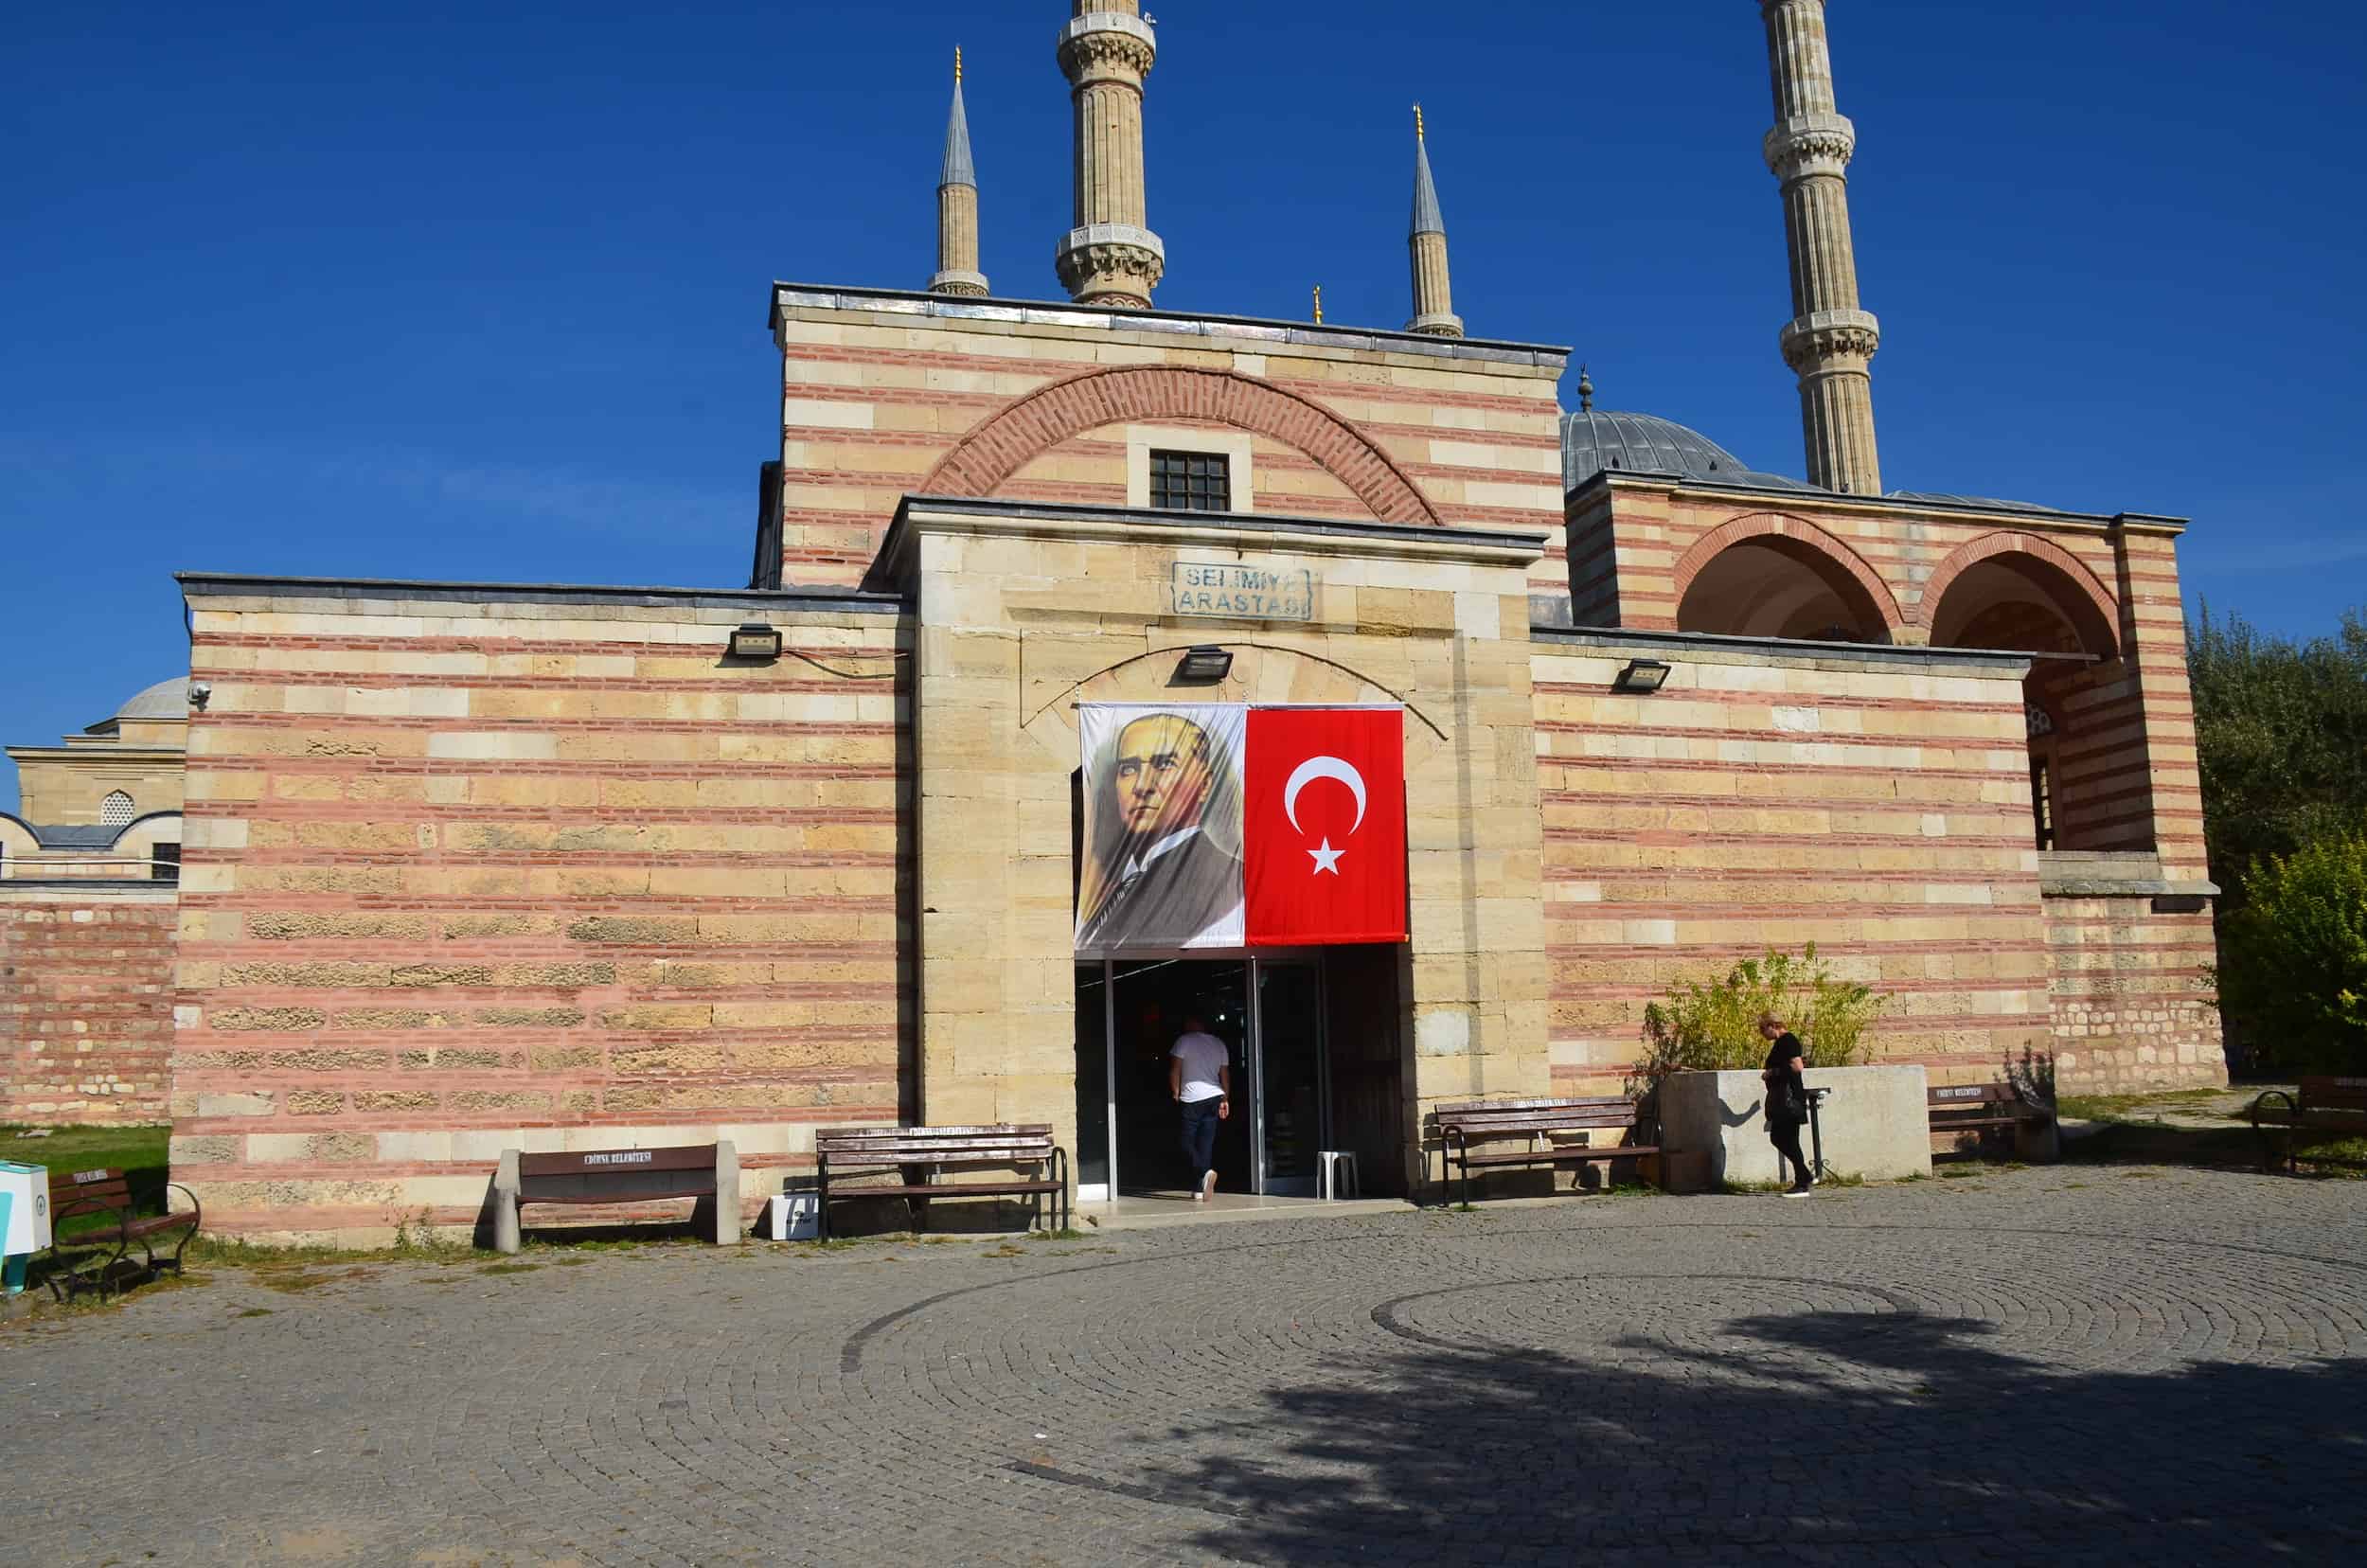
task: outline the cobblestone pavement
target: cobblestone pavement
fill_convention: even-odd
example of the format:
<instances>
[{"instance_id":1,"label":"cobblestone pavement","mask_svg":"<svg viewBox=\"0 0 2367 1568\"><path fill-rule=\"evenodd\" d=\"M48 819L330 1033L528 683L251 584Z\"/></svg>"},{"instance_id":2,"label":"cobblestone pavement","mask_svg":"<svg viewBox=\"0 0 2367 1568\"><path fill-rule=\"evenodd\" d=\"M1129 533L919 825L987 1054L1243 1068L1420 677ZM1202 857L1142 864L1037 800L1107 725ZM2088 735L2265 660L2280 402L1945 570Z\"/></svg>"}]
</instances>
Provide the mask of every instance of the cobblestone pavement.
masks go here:
<instances>
[{"instance_id":1,"label":"cobblestone pavement","mask_svg":"<svg viewBox=\"0 0 2367 1568\"><path fill-rule=\"evenodd\" d=\"M0 1334L0 1420L6 1431L10 1559L60 1563L1557 1563L1614 1554L1677 1563L2353 1561L2367 1547L2367 1184L2118 1168L2055 1168L1785 1200L1607 1198L1482 1210L1193 1227L1032 1245L880 1243L817 1256L772 1248L541 1254L531 1273L412 1263L372 1266L292 1295L238 1270L106 1315Z\"/></svg>"}]
</instances>

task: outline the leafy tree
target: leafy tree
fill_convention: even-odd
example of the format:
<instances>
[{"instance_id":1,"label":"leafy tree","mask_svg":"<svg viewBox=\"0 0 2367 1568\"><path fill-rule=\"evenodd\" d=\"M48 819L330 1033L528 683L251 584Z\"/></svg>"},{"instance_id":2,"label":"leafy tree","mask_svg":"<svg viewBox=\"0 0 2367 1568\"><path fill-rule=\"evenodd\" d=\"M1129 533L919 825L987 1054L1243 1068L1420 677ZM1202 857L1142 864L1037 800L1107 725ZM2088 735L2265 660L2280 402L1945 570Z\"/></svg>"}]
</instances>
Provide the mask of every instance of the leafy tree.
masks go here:
<instances>
[{"instance_id":1,"label":"leafy tree","mask_svg":"<svg viewBox=\"0 0 2367 1568\"><path fill-rule=\"evenodd\" d=\"M2212 875L2224 890L2222 916L2231 916L2247 901L2247 872L2263 857L2293 854L2314 840L2367 824L2367 621L2358 610L2344 615L2338 634L2303 643L2261 634L2239 617L2215 621L2206 607L2189 635L2189 663L2194 697L2207 846Z\"/></svg>"},{"instance_id":2,"label":"leafy tree","mask_svg":"<svg viewBox=\"0 0 2367 1568\"><path fill-rule=\"evenodd\" d=\"M1663 1000L1646 1006L1645 1020L1646 1053L1643 1069L1647 1078L1682 1070L1740 1070L1763 1065L1768 1046L1756 1030L1759 1017L1772 1011L1802 1040L1808 1066L1844 1066L1861 1063L1871 1048L1863 1037L1886 1000L1865 985L1834 977L1811 942L1800 956L1775 951L1737 963L1721 981L1710 984L1685 980L1669 986Z\"/></svg>"},{"instance_id":3,"label":"leafy tree","mask_svg":"<svg viewBox=\"0 0 2367 1568\"><path fill-rule=\"evenodd\" d=\"M2357 1070L2367 1065L2367 830L2322 836L2290 856L2274 856L2254 865L2247 881L2248 901L2223 923L2218 981L2223 1007L2244 1021L2257 1061L2294 1071Z\"/></svg>"}]
</instances>

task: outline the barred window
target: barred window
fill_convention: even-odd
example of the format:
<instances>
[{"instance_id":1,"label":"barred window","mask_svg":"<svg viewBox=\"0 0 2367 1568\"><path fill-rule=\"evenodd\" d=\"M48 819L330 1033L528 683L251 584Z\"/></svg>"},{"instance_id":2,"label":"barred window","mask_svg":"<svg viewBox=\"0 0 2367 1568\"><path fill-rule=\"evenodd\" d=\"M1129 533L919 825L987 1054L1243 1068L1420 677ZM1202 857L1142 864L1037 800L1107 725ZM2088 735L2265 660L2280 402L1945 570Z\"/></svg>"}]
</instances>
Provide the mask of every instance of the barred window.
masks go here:
<instances>
[{"instance_id":1,"label":"barred window","mask_svg":"<svg viewBox=\"0 0 2367 1568\"><path fill-rule=\"evenodd\" d=\"M1223 512L1231 510L1229 458L1226 454L1153 450L1150 454L1150 505L1155 508Z\"/></svg>"},{"instance_id":2,"label":"barred window","mask_svg":"<svg viewBox=\"0 0 2367 1568\"><path fill-rule=\"evenodd\" d=\"M182 847L179 844L158 844L151 847L151 880L158 882L177 882L180 878Z\"/></svg>"},{"instance_id":3,"label":"barred window","mask_svg":"<svg viewBox=\"0 0 2367 1568\"><path fill-rule=\"evenodd\" d=\"M100 805L99 821L102 826L122 826L132 821L134 814L134 805L132 797L126 793L116 791L104 797Z\"/></svg>"}]
</instances>

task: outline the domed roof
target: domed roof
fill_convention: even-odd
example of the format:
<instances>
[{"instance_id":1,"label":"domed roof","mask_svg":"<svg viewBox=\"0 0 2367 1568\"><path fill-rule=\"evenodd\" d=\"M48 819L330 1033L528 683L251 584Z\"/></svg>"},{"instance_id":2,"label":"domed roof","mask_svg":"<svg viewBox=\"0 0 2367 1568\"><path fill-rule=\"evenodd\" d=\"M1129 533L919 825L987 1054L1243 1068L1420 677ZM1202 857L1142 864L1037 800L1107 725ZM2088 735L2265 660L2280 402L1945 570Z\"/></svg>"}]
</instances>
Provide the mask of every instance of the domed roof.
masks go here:
<instances>
[{"instance_id":1,"label":"domed roof","mask_svg":"<svg viewBox=\"0 0 2367 1568\"><path fill-rule=\"evenodd\" d=\"M125 702L109 719L90 727L92 733L107 730L126 720L186 720L188 715L188 676L183 675L160 681L143 689Z\"/></svg>"},{"instance_id":2,"label":"domed roof","mask_svg":"<svg viewBox=\"0 0 2367 1568\"><path fill-rule=\"evenodd\" d=\"M1700 433L1667 419L1646 414L1589 410L1561 415L1561 434L1565 488L1575 488L1605 470L1669 473L1697 478L1743 471L1747 465Z\"/></svg>"}]
</instances>

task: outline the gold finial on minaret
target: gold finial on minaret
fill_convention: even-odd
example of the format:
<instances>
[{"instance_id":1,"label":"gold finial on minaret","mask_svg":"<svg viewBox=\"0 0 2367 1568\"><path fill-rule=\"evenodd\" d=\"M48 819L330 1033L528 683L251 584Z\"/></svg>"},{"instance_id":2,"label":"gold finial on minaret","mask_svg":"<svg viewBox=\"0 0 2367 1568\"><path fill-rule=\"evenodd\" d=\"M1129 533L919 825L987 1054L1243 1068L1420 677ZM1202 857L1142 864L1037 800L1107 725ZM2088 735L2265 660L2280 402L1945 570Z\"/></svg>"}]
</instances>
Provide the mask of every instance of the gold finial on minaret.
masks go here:
<instances>
[{"instance_id":1,"label":"gold finial on minaret","mask_svg":"<svg viewBox=\"0 0 2367 1568\"><path fill-rule=\"evenodd\" d=\"M1413 106L1416 118L1416 128L1417 139L1424 139L1426 134L1423 106L1417 101Z\"/></svg>"},{"instance_id":2,"label":"gold finial on minaret","mask_svg":"<svg viewBox=\"0 0 2367 1568\"><path fill-rule=\"evenodd\" d=\"M1324 320L1323 308L1323 290L1321 284L1313 287L1313 322L1317 325L1322 325Z\"/></svg>"},{"instance_id":3,"label":"gold finial on minaret","mask_svg":"<svg viewBox=\"0 0 2367 1568\"><path fill-rule=\"evenodd\" d=\"M958 85L963 80L963 56L961 47L957 45L954 55L954 80Z\"/></svg>"}]
</instances>

